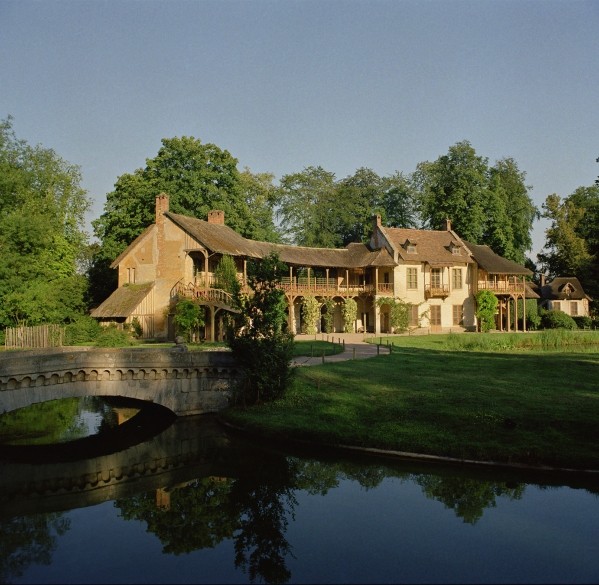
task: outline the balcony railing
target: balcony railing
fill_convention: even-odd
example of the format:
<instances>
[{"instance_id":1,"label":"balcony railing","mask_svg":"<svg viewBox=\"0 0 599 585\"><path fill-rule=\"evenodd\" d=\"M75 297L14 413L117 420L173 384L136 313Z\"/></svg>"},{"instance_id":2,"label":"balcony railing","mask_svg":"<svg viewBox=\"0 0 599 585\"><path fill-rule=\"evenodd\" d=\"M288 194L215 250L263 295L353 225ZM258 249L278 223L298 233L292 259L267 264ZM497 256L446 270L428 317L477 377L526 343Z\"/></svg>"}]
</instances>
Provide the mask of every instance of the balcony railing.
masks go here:
<instances>
[{"instance_id":1,"label":"balcony railing","mask_svg":"<svg viewBox=\"0 0 599 585\"><path fill-rule=\"evenodd\" d=\"M446 297L450 294L449 285L439 284L425 284L425 296L428 298L434 297L437 298L442 297Z\"/></svg>"},{"instance_id":2,"label":"balcony railing","mask_svg":"<svg viewBox=\"0 0 599 585\"><path fill-rule=\"evenodd\" d=\"M478 290L488 290L497 294L525 293L525 285L523 282L515 280L509 280L487 281L489 280L478 281Z\"/></svg>"}]
</instances>

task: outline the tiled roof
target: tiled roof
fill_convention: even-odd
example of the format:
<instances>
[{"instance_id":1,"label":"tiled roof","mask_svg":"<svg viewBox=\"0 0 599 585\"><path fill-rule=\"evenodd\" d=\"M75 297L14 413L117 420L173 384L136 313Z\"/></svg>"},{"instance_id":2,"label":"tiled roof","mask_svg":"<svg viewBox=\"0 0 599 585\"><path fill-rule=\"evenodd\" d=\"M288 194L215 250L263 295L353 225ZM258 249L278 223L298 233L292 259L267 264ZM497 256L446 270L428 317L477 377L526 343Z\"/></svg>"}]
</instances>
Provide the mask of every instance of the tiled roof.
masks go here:
<instances>
[{"instance_id":1,"label":"tiled roof","mask_svg":"<svg viewBox=\"0 0 599 585\"><path fill-rule=\"evenodd\" d=\"M517 263L502 257L493 252L489 246L483 245L478 245L464 242L471 251L474 258L481 268L490 274L498 274L517 275L532 276L533 272L527 268Z\"/></svg>"},{"instance_id":2,"label":"tiled roof","mask_svg":"<svg viewBox=\"0 0 599 585\"><path fill-rule=\"evenodd\" d=\"M288 264L299 266L332 267L349 268L371 266L395 266L393 260L386 249L371 251L365 244L351 244L346 248L341 249L325 248L314 248L270 243L246 239L229 227L223 224L217 224L182 215L167 212L165 215L211 251L232 256L240 256L250 258L262 258L272 252L276 252L281 260Z\"/></svg>"},{"instance_id":3,"label":"tiled roof","mask_svg":"<svg viewBox=\"0 0 599 585\"><path fill-rule=\"evenodd\" d=\"M153 287L153 283L144 283L142 284L127 284L122 286L117 289L100 305L95 309L91 311L91 316L97 318L127 318L143 300Z\"/></svg>"},{"instance_id":4,"label":"tiled roof","mask_svg":"<svg viewBox=\"0 0 599 585\"><path fill-rule=\"evenodd\" d=\"M432 266L448 266L460 263L473 263L468 251L454 232L445 231L422 230L402 228L381 228L389 241L398 252L399 257L406 262L426 262ZM408 252L407 243L416 247L414 252ZM454 254L451 250L452 246L457 248L460 254Z\"/></svg>"}]
</instances>

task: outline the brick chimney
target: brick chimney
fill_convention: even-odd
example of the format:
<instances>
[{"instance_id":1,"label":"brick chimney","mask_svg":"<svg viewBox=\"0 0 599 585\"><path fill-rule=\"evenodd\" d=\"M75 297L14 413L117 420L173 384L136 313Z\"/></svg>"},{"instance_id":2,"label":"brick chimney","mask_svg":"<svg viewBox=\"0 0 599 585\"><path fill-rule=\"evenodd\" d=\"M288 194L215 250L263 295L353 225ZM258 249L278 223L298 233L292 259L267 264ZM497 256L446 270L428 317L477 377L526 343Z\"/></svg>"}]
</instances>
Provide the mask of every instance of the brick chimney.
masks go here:
<instances>
[{"instance_id":1,"label":"brick chimney","mask_svg":"<svg viewBox=\"0 0 599 585\"><path fill-rule=\"evenodd\" d=\"M450 232L452 228L451 221L449 218L446 218L446 231Z\"/></svg>"},{"instance_id":2,"label":"brick chimney","mask_svg":"<svg viewBox=\"0 0 599 585\"><path fill-rule=\"evenodd\" d=\"M207 219L208 223L223 225L225 224L225 216L224 211L220 210L213 210L208 212Z\"/></svg>"},{"instance_id":3,"label":"brick chimney","mask_svg":"<svg viewBox=\"0 0 599 585\"><path fill-rule=\"evenodd\" d=\"M163 214L169 211L169 196L164 192L159 194L156 198L156 202L155 209L156 216L155 220L156 224L163 222Z\"/></svg>"}]
</instances>

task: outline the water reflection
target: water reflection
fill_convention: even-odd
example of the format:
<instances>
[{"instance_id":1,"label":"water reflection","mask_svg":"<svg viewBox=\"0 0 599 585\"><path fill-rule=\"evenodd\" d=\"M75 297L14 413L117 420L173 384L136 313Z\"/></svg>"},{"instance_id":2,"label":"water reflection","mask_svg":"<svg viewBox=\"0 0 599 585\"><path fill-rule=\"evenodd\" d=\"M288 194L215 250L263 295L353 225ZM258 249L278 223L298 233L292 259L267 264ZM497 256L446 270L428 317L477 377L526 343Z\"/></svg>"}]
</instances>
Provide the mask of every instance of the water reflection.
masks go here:
<instances>
[{"instance_id":1,"label":"water reflection","mask_svg":"<svg viewBox=\"0 0 599 585\"><path fill-rule=\"evenodd\" d=\"M189 417L177 420L151 439L116 452L82 460L49 462L5 461L0 469L0 576L4 583L23 575L29 565L50 563L57 540L70 528L69 519L60 513L112 500L122 521L139 521L160 541L164 556L181 556L233 542L235 568L245 574L250 582L285 583L292 581L292 567L299 563L288 533L301 509L298 493L322 497L346 482L357 483L363 491L374 492L390 478L402 485L416 486L426 498L440 503L466 524L474 526L483 518L486 510L496 507L499 501L517 501L524 497L528 485L564 485L563 478L553 479L548 475L523 479L515 474L418 467L412 464L379 462L365 460L316 457L312 454L283 452L252 443L245 438L229 435L212 417ZM571 478L565 482L597 493L597 485ZM133 581L135 577L119 574L119 580Z\"/></svg>"}]
</instances>

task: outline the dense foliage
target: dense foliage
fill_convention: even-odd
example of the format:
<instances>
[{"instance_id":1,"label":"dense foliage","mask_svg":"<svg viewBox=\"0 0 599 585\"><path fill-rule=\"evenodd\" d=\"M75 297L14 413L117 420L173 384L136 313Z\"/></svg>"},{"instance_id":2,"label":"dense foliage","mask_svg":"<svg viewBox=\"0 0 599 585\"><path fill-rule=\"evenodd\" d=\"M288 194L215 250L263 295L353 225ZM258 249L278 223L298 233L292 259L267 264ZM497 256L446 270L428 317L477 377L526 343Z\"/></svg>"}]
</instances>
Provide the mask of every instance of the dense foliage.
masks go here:
<instances>
[{"instance_id":1,"label":"dense foliage","mask_svg":"<svg viewBox=\"0 0 599 585\"><path fill-rule=\"evenodd\" d=\"M378 307L389 306L389 315L390 325L394 333L404 332L408 330L409 320L409 313L411 304L403 301L402 300L389 297L385 297L377 300Z\"/></svg>"},{"instance_id":2,"label":"dense foliage","mask_svg":"<svg viewBox=\"0 0 599 585\"><path fill-rule=\"evenodd\" d=\"M174 317L174 321L178 334L184 336L187 342L194 341L199 328L203 326L205 322L204 308L196 303L188 299L179 299L175 306Z\"/></svg>"},{"instance_id":3,"label":"dense foliage","mask_svg":"<svg viewBox=\"0 0 599 585\"><path fill-rule=\"evenodd\" d=\"M534 220L538 218L538 211L528 193L529 188L525 183L525 173L519 170L516 162L511 158L500 159L490 168L487 158L478 155L468 141L462 141L450 147L447 155L443 155L433 162L424 162L419 164L415 173L415 181L418 186L421 218L425 226L432 229L444 229L446 219L451 219L453 230L470 243L487 245L499 255L523 264L525 260L525 255L532 245L531 233Z\"/></svg>"},{"instance_id":4,"label":"dense foliage","mask_svg":"<svg viewBox=\"0 0 599 585\"><path fill-rule=\"evenodd\" d=\"M271 254L261 261L251 263L248 268L248 282L252 291L251 295L240 295L239 302L241 313L228 333L227 342L243 372L235 400L247 405L274 400L282 396L292 377L291 361L293 356L293 334L288 331L285 295L277 286L283 275L288 274L288 267L280 261L276 254Z\"/></svg>"},{"instance_id":5,"label":"dense foliage","mask_svg":"<svg viewBox=\"0 0 599 585\"><path fill-rule=\"evenodd\" d=\"M49 323L68 323L84 311L87 281L77 270L87 243L87 237L83 229L84 217L89 205L86 193L80 186L81 178L79 168L63 160L52 150L38 145L33 147L16 137L10 117L0 122L0 251L0 327Z\"/></svg>"},{"instance_id":6,"label":"dense foliage","mask_svg":"<svg viewBox=\"0 0 599 585\"><path fill-rule=\"evenodd\" d=\"M309 335L313 335L317 333L317 327L320 316L321 304L314 296L305 296L302 301L301 309L302 317L303 332Z\"/></svg>"},{"instance_id":7,"label":"dense foliage","mask_svg":"<svg viewBox=\"0 0 599 585\"><path fill-rule=\"evenodd\" d=\"M352 298L346 298L341 306L344 324L344 332L353 332L355 327L355 323L357 315L357 305L356 301Z\"/></svg>"},{"instance_id":8,"label":"dense foliage","mask_svg":"<svg viewBox=\"0 0 599 585\"><path fill-rule=\"evenodd\" d=\"M498 301L497 297L489 290L480 290L476 296L476 315L479 320L480 331L487 332L495 327L495 322L494 318L497 309Z\"/></svg>"},{"instance_id":9,"label":"dense foliage","mask_svg":"<svg viewBox=\"0 0 599 585\"><path fill-rule=\"evenodd\" d=\"M541 326L545 329L556 329L560 328L574 330L578 328L577 324L572 317L559 310L550 310L544 312L541 316Z\"/></svg>"},{"instance_id":10,"label":"dense foliage","mask_svg":"<svg viewBox=\"0 0 599 585\"><path fill-rule=\"evenodd\" d=\"M586 293L592 298L591 305L596 313L599 306L599 185L588 187L580 187L563 200L556 194L549 195L543 205L543 217L551 222L546 231L546 242L543 252L538 255L542 269L549 277L562 276L576 276L580 281Z\"/></svg>"}]
</instances>

